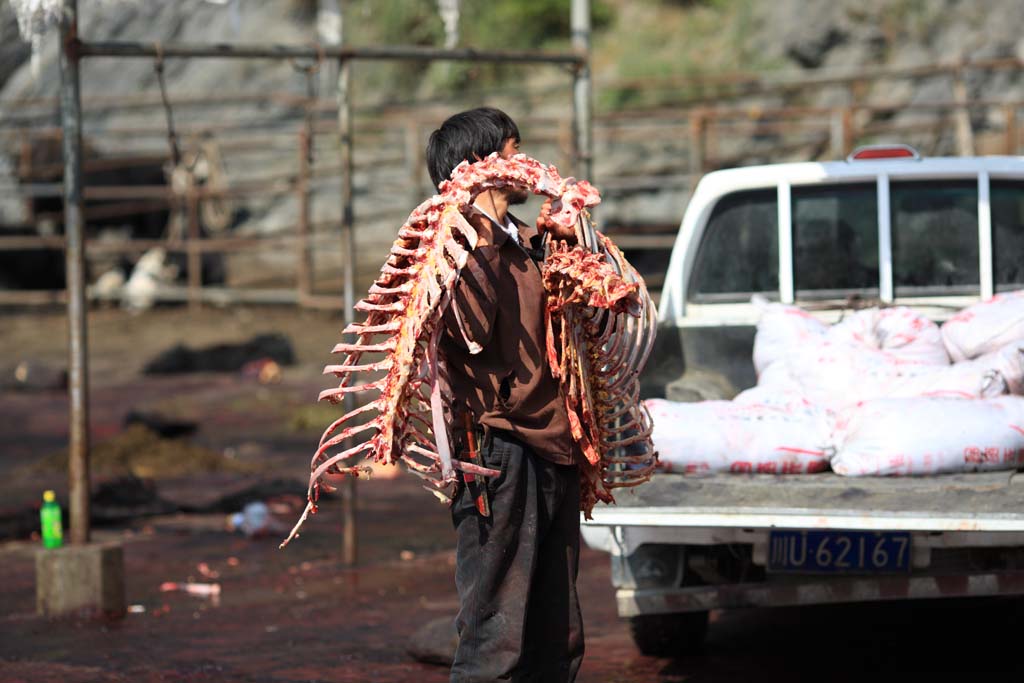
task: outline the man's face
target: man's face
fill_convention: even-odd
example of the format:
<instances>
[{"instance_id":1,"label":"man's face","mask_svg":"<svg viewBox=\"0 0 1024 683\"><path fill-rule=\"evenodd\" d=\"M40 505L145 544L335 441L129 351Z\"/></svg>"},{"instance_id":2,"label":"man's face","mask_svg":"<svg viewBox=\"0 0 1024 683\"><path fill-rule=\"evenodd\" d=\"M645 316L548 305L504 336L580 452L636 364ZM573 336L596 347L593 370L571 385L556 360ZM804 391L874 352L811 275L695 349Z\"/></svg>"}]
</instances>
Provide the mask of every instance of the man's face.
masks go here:
<instances>
[{"instance_id":1,"label":"man's face","mask_svg":"<svg viewBox=\"0 0 1024 683\"><path fill-rule=\"evenodd\" d=\"M519 153L520 143L516 138L508 138L505 143L499 154L501 158L508 159L512 156ZM529 192L526 190L519 190L509 189L507 192L509 205L520 205L526 203L529 197Z\"/></svg>"}]
</instances>

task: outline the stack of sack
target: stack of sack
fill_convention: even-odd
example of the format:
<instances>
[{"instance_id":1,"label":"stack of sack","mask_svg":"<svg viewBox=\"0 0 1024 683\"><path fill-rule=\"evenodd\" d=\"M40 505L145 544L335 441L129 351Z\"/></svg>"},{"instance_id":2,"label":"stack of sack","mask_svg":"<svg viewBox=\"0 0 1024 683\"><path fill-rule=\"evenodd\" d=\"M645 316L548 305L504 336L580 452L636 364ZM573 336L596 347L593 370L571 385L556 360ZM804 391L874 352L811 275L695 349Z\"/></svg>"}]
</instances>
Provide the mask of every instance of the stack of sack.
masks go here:
<instances>
[{"instance_id":1,"label":"stack of sack","mask_svg":"<svg viewBox=\"0 0 1024 683\"><path fill-rule=\"evenodd\" d=\"M745 472L802 473L832 470L844 475L916 475L1015 468L1024 465L1024 355L1024 290L998 296L961 311L940 327L906 307L865 309L848 315L835 325L827 325L795 306L757 302L762 311L753 348L758 385L730 400L687 404L654 399L646 402L654 420L654 439L666 470L692 473L724 471Z\"/></svg>"}]
</instances>

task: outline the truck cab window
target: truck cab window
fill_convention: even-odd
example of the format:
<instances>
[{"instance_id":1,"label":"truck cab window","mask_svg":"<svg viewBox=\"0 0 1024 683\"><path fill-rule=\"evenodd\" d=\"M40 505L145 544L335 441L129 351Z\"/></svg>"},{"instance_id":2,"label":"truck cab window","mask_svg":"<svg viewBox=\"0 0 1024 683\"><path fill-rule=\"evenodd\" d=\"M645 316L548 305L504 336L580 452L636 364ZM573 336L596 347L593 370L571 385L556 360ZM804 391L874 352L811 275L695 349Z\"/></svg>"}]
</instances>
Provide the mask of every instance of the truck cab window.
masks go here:
<instances>
[{"instance_id":1,"label":"truck cab window","mask_svg":"<svg viewBox=\"0 0 1024 683\"><path fill-rule=\"evenodd\" d=\"M773 188L765 190L744 191L726 195L715 206L709 219L697 254L694 271L689 288L690 298L696 301L745 301L755 292L778 298L779 285L778 268L778 214L777 191Z\"/></svg>"},{"instance_id":2,"label":"truck cab window","mask_svg":"<svg viewBox=\"0 0 1024 683\"><path fill-rule=\"evenodd\" d=\"M994 272L994 282L997 291L1019 289L1024 282L1024 183L1013 181L1002 181L992 180L990 184L990 194L993 238Z\"/></svg>"},{"instance_id":3,"label":"truck cab window","mask_svg":"<svg viewBox=\"0 0 1024 683\"><path fill-rule=\"evenodd\" d=\"M792 188L793 243L794 247L794 282L799 298L821 298L856 293L877 295L879 284L878 255L877 188L875 182Z\"/></svg>"},{"instance_id":4,"label":"truck cab window","mask_svg":"<svg viewBox=\"0 0 1024 683\"><path fill-rule=\"evenodd\" d=\"M977 207L978 203L977 180L965 180L891 183L890 196L893 255L893 274L896 297L935 294L976 294L980 289L978 223Z\"/></svg>"}]
</instances>

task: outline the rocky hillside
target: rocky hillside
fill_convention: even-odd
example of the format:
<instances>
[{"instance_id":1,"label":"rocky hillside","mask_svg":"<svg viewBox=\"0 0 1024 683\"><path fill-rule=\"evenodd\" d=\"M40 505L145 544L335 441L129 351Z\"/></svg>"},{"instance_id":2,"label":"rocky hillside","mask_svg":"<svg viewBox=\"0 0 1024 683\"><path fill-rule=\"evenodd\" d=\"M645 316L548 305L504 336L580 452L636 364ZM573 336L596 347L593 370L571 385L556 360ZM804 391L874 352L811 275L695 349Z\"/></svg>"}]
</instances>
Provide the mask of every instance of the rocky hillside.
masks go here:
<instances>
[{"instance_id":1,"label":"rocky hillside","mask_svg":"<svg viewBox=\"0 0 1024 683\"><path fill-rule=\"evenodd\" d=\"M955 98L948 75L868 81L857 86L827 85L812 88L740 87L727 74L755 70L767 84L867 70L1024 56L1024 17L1017 0L595 0L594 62L596 110L600 118L658 108L675 112L696 104L745 107L753 113L771 107L948 102ZM357 150L357 214L362 242L376 246L390 241L397 215L427 190L424 176L408 189L407 150L426 139L430 124L456 108L484 103L505 107L524 122L528 151L543 158L562 159L565 151L550 124L529 124L530 117L567 118L569 102L565 72L549 68L497 70L475 65L405 65L360 63L356 73L359 125L374 131ZM91 39L157 41L310 43L316 40L315 0L280 0L224 6L203 0L144 2L133 0L79 0L82 34ZM682 114L673 126L628 135L623 121L600 120L596 132L596 179L609 187L602 217L606 223L669 224L679 221L688 188L686 122ZM567 0L525 0L495 6L464 1L460 44L482 47L565 49ZM306 82L290 63L253 60L168 60L166 75L171 99L229 93L306 93ZM441 44L445 34L433 0L346 0L346 33L353 44L396 43ZM0 122L25 115L9 103L22 98L55 95L58 79L55 39L48 40L38 79L29 72L27 47L17 40L10 6L0 0ZM793 143L780 134L713 132L708 165L830 157L828 121L818 131ZM253 133L294 135L302 116L294 106L269 99L244 105L175 108L177 126L253 121ZM946 114L925 109L900 108L885 112L861 112L856 122L864 132L881 122L916 132L908 138L929 153L955 153L954 127ZM151 60L88 60L82 72L85 97L155 93L158 85ZM161 128L166 115L159 107L97 110L87 118L86 130L99 150L115 154L129 145L159 153L167 142L157 134L144 141L103 134L126 126ZM1024 82L1018 69L966 71L963 94L972 102L1024 100ZM297 209L292 197L263 197L250 200L240 230L267 231L293 222ZM287 143L228 166L232 180L294 169L296 156ZM970 113L980 152L988 151L986 131L999 141L1000 110L980 107ZM338 216L336 185L329 182L314 200L313 220ZM38 109L27 119L37 125L54 124L56 109ZM14 140L4 137L0 173L13 166ZM334 94L328 68L316 78L316 91L327 98ZM617 182L630 174L663 180L654 184ZM408 131L390 122L419 118L423 127ZM319 160L332 158L332 142L322 137ZM325 126L333 116L328 106L319 115ZM630 114L624 122L642 122L642 114ZM375 209L398 206L385 216ZM393 119L382 115L402 105Z\"/></svg>"}]
</instances>

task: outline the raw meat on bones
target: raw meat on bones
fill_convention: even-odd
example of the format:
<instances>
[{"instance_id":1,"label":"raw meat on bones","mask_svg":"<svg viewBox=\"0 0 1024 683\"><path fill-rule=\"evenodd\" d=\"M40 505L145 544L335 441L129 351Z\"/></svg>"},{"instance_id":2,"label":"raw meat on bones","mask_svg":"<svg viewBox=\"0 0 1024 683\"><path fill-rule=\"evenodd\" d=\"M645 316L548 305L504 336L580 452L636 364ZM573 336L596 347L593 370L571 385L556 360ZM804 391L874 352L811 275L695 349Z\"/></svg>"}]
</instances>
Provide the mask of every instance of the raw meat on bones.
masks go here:
<instances>
[{"instance_id":1,"label":"raw meat on bones","mask_svg":"<svg viewBox=\"0 0 1024 683\"><path fill-rule=\"evenodd\" d=\"M312 459L307 507L282 547L295 537L306 516L315 512L320 490L331 490L323 478L327 474L357 476L371 469L356 462L360 457L387 464L401 462L425 480L425 487L446 502L455 482L455 469L478 476L496 476L500 472L451 458L442 409L438 371L438 346L444 327L440 320L450 301L457 280L479 238L466 217L475 211L472 203L478 194L494 187L527 190L553 199L550 221L576 230L577 244L550 242L542 270L547 292L547 356L553 373L559 378L574 437L586 458L580 462L584 512L588 515L596 500L612 501L611 489L645 482L654 470L656 454L650 440L651 420L639 398L639 374L652 348L657 315L641 278L610 241L592 228L586 208L599 204L599 194L588 182L560 177L556 169L521 154L505 160L494 154L473 164L462 162L440 188L440 193L418 206L401 228L378 278L356 310L366 313L366 320L348 326L342 333L356 338L337 345L332 352L346 355L340 364L326 366L324 373L340 377L338 387L321 392L320 399L338 403L348 394L376 391L377 397L341 416L327 428ZM355 383L355 373L369 373L367 382ZM472 353L481 347L465 339Z\"/></svg>"}]
</instances>

